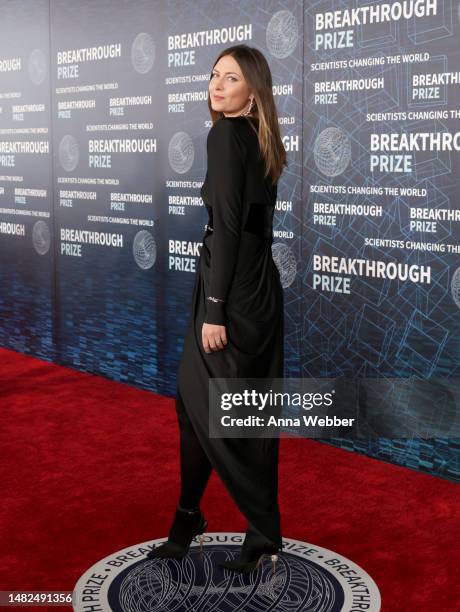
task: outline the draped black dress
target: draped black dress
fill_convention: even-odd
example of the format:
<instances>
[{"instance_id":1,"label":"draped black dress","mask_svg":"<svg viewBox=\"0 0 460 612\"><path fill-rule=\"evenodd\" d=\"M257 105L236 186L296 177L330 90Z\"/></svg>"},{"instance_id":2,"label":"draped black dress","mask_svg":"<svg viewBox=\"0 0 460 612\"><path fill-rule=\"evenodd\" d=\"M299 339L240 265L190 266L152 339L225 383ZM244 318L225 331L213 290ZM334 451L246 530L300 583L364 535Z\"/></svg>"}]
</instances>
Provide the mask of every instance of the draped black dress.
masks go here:
<instances>
[{"instance_id":1,"label":"draped black dress","mask_svg":"<svg viewBox=\"0 0 460 612\"><path fill-rule=\"evenodd\" d=\"M264 167L256 132L258 118L236 117L222 117L210 129L207 140L208 167L201 194L209 216L200 254L193 293L191 315L178 372L178 394L204 450L239 509L256 529L281 547L281 533L278 500L278 462L279 438L209 438L209 378L282 378L284 358L283 309L283 292L278 269L272 257L273 219L278 185L271 185L270 178L264 178ZM225 325L228 343L223 349L206 354L202 342L202 322Z\"/></svg>"}]
</instances>

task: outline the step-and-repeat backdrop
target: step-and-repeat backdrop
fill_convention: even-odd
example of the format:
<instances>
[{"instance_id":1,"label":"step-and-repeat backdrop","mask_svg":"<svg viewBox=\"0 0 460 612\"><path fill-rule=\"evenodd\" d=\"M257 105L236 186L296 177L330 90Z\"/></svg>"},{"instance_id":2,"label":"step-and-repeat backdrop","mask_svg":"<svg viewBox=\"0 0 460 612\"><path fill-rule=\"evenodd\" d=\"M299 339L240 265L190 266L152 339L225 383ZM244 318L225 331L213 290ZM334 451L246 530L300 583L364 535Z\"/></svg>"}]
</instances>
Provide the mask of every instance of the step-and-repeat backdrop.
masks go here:
<instances>
[{"instance_id":1,"label":"step-and-repeat backdrop","mask_svg":"<svg viewBox=\"0 0 460 612\"><path fill-rule=\"evenodd\" d=\"M211 124L207 107L207 88L212 65L220 50L240 42L261 49L270 64L281 131L289 162L279 183L272 253L281 274L285 295L285 377L349 377L454 379L460 375L460 130L460 10L458 0L368 1L270 1L62 0L2 1L0 10L0 345L157 392L173 395L185 329L190 317L191 294L207 216L199 193L206 171L206 137ZM459 476L459 440L448 437L425 439L326 440L335 445L448 478ZM443 406L434 399L431 413L442 420ZM392 411L391 388L385 399L385 410Z\"/></svg>"}]
</instances>

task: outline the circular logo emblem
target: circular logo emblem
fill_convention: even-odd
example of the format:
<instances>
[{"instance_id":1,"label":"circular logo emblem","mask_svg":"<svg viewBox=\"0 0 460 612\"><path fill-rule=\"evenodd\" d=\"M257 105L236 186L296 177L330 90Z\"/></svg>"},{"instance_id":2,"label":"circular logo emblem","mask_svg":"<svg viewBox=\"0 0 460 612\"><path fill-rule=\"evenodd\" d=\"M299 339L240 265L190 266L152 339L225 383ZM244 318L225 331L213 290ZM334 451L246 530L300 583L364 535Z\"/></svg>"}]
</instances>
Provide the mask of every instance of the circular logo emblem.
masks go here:
<instances>
[{"instance_id":1,"label":"circular logo emblem","mask_svg":"<svg viewBox=\"0 0 460 612\"><path fill-rule=\"evenodd\" d=\"M78 164L79 158L79 149L78 144L75 138L72 135L68 134L61 139L59 146L59 160L61 165L65 170L69 172L74 170Z\"/></svg>"},{"instance_id":2,"label":"circular logo emblem","mask_svg":"<svg viewBox=\"0 0 460 612\"><path fill-rule=\"evenodd\" d=\"M38 254L43 255L47 253L50 247L51 241L51 237L50 230L48 226L45 221L39 220L34 224L32 232L32 239L33 245L35 249Z\"/></svg>"},{"instance_id":3,"label":"circular logo emblem","mask_svg":"<svg viewBox=\"0 0 460 612\"><path fill-rule=\"evenodd\" d=\"M189 171L193 164L194 158L194 146L191 137L186 133L181 131L174 134L170 141L168 148L168 157L171 168L176 172L182 174Z\"/></svg>"},{"instance_id":4,"label":"circular logo emblem","mask_svg":"<svg viewBox=\"0 0 460 612\"><path fill-rule=\"evenodd\" d=\"M327 176L337 176L344 172L350 161L351 157L351 147L350 140L343 131L335 127L330 127L323 130L318 136L315 141L314 148L314 158L317 166L320 171Z\"/></svg>"},{"instance_id":5,"label":"circular logo emblem","mask_svg":"<svg viewBox=\"0 0 460 612\"><path fill-rule=\"evenodd\" d=\"M131 51L131 61L134 68L138 73L145 74L152 68L155 58L155 43L152 37L147 33L144 32L137 35L132 44Z\"/></svg>"},{"instance_id":6,"label":"circular logo emblem","mask_svg":"<svg viewBox=\"0 0 460 612\"><path fill-rule=\"evenodd\" d=\"M43 82L46 76L47 72L47 64L46 57L43 51L37 48L33 50L29 56L28 65L29 76L31 80L34 84L39 85Z\"/></svg>"},{"instance_id":7,"label":"circular logo emblem","mask_svg":"<svg viewBox=\"0 0 460 612\"><path fill-rule=\"evenodd\" d=\"M266 40L267 48L273 56L280 59L288 57L294 50L297 44L299 33L297 20L291 11L287 10L280 10L273 15L267 27L266 34Z\"/></svg>"},{"instance_id":8,"label":"circular logo emblem","mask_svg":"<svg viewBox=\"0 0 460 612\"><path fill-rule=\"evenodd\" d=\"M456 305L460 308L460 267L458 268L457 268L452 277L451 286L451 290L453 299Z\"/></svg>"},{"instance_id":9,"label":"circular logo emblem","mask_svg":"<svg viewBox=\"0 0 460 612\"><path fill-rule=\"evenodd\" d=\"M273 611L300 612L306 611L336 612L358 609L365 603L367 612L379 612L381 600L378 588L370 576L360 567L340 554L309 543L283 537L283 550L278 553L278 559L274 571L269 556L265 556L259 567L248 574L233 573L218 564L238 556L244 537L244 533L205 533L202 554L198 542L193 542L189 552L183 559L148 559L145 555L154 547L164 542L166 538L145 542L114 553L98 562L84 573L76 584L73 595L73 607L75 611L98 610L120 612L190 612L191 610L229 612L250 610L254 612Z\"/></svg>"},{"instance_id":10,"label":"circular logo emblem","mask_svg":"<svg viewBox=\"0 0 460 612\"><path fill-rule=\"evenodd\" d=\"M157 249L155 241L151 233L146 230L141 230L135 234L133 242L133 255L136 262L139 267L144 270L150 269L156 261Z\"/></svg>"},{"instance_id":11,"label":"circular logo emblem","mask_svg":"<svg viewBox=\"0 0 460 612\"><path fill-rule=\"evenodd\" d=\"M280 274L281 282L283 288L289 287L294 281L297 271L297 263L291 248L287 245L283 243L272 243L272 256Z\"/></svg>"}]
</instances>

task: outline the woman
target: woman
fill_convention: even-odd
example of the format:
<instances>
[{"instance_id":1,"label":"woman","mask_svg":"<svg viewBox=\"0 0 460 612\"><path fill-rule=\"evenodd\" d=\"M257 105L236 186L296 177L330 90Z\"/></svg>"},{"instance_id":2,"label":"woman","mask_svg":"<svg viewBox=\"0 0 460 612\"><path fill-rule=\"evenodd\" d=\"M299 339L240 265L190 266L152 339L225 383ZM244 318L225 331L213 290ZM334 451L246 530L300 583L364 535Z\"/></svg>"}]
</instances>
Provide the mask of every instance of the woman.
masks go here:
<instances>
[{"instance_id":1,"label":"woman","mask_svg":"<svg viewBox=\"0 0 460 612\"><path fill-rule=\"evenodd\" d=\"M246 45L237 45L223 50L215 62L210 78L208 104L213 124L207 139L208 168L201 193L209 218L206 226L192 300L193 306L178 375L176 408L180 430L181 472L181 493L168 541L147 554L149 558L182 558L188 551L192 538L206 531L207 523L198 505L214 467L237 505L249 522L240 557L220 564L230 570L249 572L257 566L265 554L270 554L275 568L276 553L282 545L277 495L279 438L209 438L208 421L209 411L208 378L283 378L283 294L279 273L271 254L273 217L277 193L277 182L286 162L286 154L280 135L269 66L261 52Z\"/></svg>"}]
</instances>

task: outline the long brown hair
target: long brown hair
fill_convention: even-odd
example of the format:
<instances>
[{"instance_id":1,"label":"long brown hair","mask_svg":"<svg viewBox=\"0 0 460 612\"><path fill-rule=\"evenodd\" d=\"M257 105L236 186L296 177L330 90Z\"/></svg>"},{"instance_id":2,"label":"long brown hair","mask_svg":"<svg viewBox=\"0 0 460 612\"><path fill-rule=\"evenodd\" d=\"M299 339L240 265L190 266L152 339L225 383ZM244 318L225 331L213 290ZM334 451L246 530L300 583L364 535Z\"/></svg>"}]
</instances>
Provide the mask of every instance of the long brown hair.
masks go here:
<instances>
[{"instance_id":1,"label":"long brown hair","mask_svg":"<svg viewBox=\"0 0 460 612\"><path fill-rule=\"evenodd\" d=\"M230 55L236 60L240 67L244 77L254 97L255 108L251 114L258 119L258 136L261 155L265 162L265 177L270 175L273 185L277 182L283 170L283 166L287 166L287 160L286 151L281 138L278 121L278 117L272 89L272 75L265 56L256 48L243 44L226 48L219 55L213 65L212 71L222 56ZM223 117L223 113L213 110L208 95L208 106L213 124Z\"/></svg>"}]
</instances>

